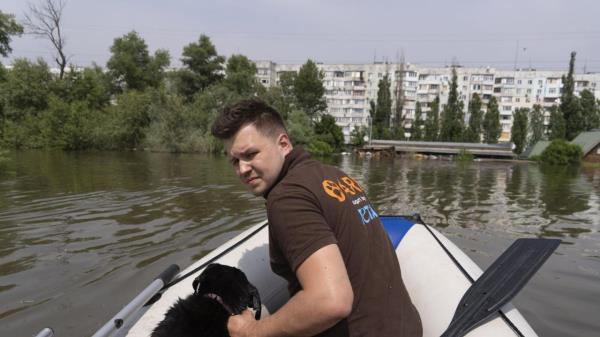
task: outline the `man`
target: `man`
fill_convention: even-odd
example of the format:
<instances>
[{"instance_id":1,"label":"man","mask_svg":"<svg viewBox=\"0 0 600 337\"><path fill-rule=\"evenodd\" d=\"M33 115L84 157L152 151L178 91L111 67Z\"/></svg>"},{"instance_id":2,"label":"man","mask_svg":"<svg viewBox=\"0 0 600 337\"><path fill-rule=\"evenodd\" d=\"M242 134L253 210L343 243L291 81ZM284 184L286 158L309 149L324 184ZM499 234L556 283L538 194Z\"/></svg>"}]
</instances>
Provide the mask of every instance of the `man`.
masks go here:
<instances>
[{"instance_id":1,"label":"man","mask_svg":"<svg viewBox=\"0 0 600 337\"><path fill-rule=\"evenodd\" d=\"M420 319L403 285L396 255L376 213L368 201L362 187L341 171L312 159L302 148L293 148L281 117L274 109L257 99L249 99L225 108L212 126L212 134L223 141L228 156L236 174L254 194L266 198L270 240L269 245L272 271L288 280L291 299L273 315L258 321L248 312L229 318L228 329L232 337L295 336L421 336Z\"/></svg>"}]
</instances>

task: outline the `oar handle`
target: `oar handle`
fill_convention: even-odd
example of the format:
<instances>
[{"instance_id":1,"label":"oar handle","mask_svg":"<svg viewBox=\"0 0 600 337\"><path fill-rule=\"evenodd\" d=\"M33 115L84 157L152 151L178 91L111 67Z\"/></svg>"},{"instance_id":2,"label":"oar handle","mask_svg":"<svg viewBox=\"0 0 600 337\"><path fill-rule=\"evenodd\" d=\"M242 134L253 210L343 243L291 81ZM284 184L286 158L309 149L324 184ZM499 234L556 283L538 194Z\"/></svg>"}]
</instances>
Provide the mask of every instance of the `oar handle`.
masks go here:
<instances>
[{"instance_id":1,"label":"oar handle","mask_svg":"<svg viewBox=\"0 0 600 337\"><path fill-rule=\"evenodd\" d=\"M167 284L179 273L180 269L179 266L175 264L172 264L160 274L157 278L161 280L165 286Z\"/></svg>"},{"instance_id":2,"label":"oar handle","mask_svg":"<svg viewBox=\"0 0 600 337\"><path fill-rule=\"evenodd\" d=\"M128 318L159 292L179 271L179 266L172 264L165 270L151 283L109 321L92 336L95 337L106 337L111 335L116 330L120 329Z\"/></svg>"}]
</instances>

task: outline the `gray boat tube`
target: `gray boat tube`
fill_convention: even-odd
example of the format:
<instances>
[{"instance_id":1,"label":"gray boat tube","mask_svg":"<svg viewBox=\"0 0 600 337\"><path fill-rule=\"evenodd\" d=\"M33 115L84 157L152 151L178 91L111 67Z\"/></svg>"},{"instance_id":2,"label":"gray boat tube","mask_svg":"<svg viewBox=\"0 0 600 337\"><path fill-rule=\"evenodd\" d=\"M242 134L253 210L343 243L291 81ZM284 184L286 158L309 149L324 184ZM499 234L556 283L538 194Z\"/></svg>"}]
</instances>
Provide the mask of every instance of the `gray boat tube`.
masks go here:
<instances>
[{"instance_id":1,"label":"gray boat tube","mask_svg":"<svg viewBox=\"0 0 600 337\"><path fill-rule=\"evenodd\" d=\"M123 326L127 319L140 309L140 308L162 290L164 286L170 282L179 272L180 269L178 265L172 264L165 270L149 285L121 310L109 321L94 334L93 337L108 337Z\"/></svg>"}]
</instances>

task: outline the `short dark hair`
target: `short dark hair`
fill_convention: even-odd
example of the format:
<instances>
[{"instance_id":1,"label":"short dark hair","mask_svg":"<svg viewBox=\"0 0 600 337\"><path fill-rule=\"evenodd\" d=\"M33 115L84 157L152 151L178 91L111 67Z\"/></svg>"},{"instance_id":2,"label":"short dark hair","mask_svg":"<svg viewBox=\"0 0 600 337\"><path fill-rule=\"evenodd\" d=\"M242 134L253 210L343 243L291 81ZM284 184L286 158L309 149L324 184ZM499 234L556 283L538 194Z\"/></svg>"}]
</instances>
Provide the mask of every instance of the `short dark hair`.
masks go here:
<instances>
[{"instance_id":1,"label":"short dark hair","mask_svg":"<svg viewBox=\"0 0 600 337\"><path fill-rule=\"evenodd\" d=\"M282 117L276 110L260 99L254 98L242 100L227 106L222 110L213 124L211 130L212 135L219 139L224 140L232 137L244 126L250 124L254 124L257 130L263 134L269 136L275 136L281 133L287 133Z\"/></svg>"}]
</instances>

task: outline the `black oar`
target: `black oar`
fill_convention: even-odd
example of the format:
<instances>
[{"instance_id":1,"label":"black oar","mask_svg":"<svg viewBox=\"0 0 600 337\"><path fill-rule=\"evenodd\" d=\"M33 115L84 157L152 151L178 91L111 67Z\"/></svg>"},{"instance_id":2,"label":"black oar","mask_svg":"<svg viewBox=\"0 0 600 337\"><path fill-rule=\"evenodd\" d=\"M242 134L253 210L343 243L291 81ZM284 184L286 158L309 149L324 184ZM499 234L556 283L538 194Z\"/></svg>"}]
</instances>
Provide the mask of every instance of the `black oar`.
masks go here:
<instances>
[{"instance_id":1,"label":"black oar","mask_svg":"<svg viewBox=\"0 0 600 337\"><path fill-rule=\"evenodd\" d=\"M518 239L486 270L464 294L457 308L454 316L448 328L440 337L459 337L464 335L497 312L500 308L511 300L523 287L560 244L560 239Z\"/></svg>"}]
</instances>

